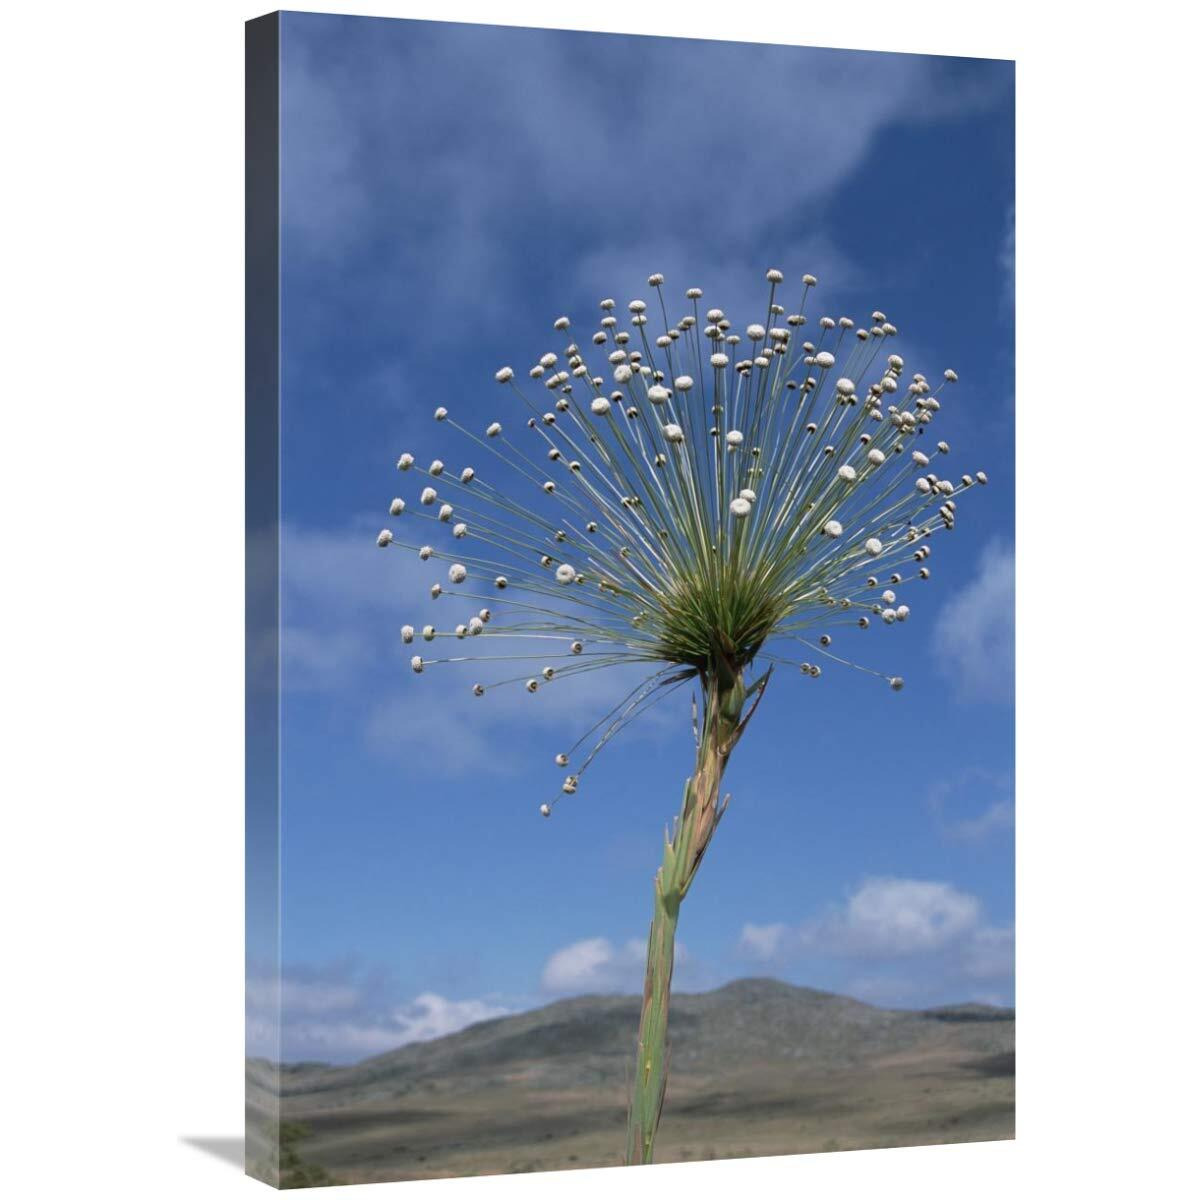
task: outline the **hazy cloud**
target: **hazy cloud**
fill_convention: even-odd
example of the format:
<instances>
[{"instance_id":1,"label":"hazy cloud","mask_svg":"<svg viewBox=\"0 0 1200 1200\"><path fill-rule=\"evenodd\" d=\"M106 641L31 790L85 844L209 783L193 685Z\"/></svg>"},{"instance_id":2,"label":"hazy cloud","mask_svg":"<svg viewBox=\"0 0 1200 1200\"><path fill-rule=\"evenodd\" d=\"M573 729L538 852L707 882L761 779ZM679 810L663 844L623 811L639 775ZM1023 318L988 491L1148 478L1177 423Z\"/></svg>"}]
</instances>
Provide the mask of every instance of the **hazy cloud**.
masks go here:
<instances>
[{"instance_id":1,"label":"hazy cloud","mask_svg":"<svg viewBox=\"0 0 1200 1200\"><path fill-rule=\"evenodd\" d=\"M1006 227L998 255L999 263L1002 271L1003 291L1001 301L1007 309L1011 306L1015 296L1016 235L1015 230L1015 205L1009 205Z\"/></svg>"},{"instance_id":2,"label":"hazy cloud","mask_svg":"<svg viewBox=\"0 0 1200 1200\"><path fill-rule=\"evenodd\" d=\"M516 684L490 689L483 698L472 695L472 683L493 680L498 673L537 675L544 659L520 664L441 663L436 706L423 702L417 688L428 687L427 677L418 680L408 667L413 652L430 657L495 657L527 651L529 644L494 638L461 643L449 641L401 643L399 627L416 613L444 630L476 613L481 601L464 601L449 590L435 602L428 597L431 580L444 579L445 559L429 564L400 549L380 550L375 544L375 528L362 519L334 531L286 523L281 532L283 630L281 636L282 680L286 692L324 693L337 699L340 710L358 712L366 745L382 753L411 748L436 757L444 773L459 776L486 765L491 769L519 768L520 759L495 753L506 733L556 730L565 748L605 713L619 706L655 669L642 663L574 676L562 676L533 696ZM640 715L622 738L657 736L668 724L677 729L689 695L685 688Z\"/></svg>"},{"instance_id":3,"label":"hazy cloud","mask_svg":"<svg viewBox=\"0 0 1200 1200\"><path fill-rule=\"evenodd\" d=\"M930 786L927 802L942 835L952 841L979 842L996 833L1012 829L1014 822L1014 785L1012 772L970 767L939 779Z\"/></svg>"},{"instance_id":4,"label":"hazy cloud","mask_svg":"<svg viewBox=\"0 0 1200 1200\"><path fill-rule=\"evenodd\" d=\"M246 985L248 1053L274 1057L282 1029L282 1058L287 1061L309 1060L350 1061L394 1049L409 1043L442 1037L483 1020L505 1015L515 1010L495 997L477 997L454 1000L429 990L397 1004L386 981L377 975L364 974L349 966L338 965L318 970L297 968L276 979L264 971L250 976Z\"/></svg>"},{"instance_id":5,"label":"hazy cloud","mask_svg":"<svg viewBox=\"0 0 1200 1200\"><path fill-rule=\"evenodd\" d=\"M974 578L945 602L936 620L933 632L936 660L941 671L951 682L961 698L1011 703L1014 689L1014 636L1015 558L1012 546L994 540L983 551Z\"/></svg>"},{"instance_id":6,"label":"hazy cloud","mask_svg":"<svg viewBox=\"0 0 1200 1200\"><path fill-rule=\"evenodd\" d=\"M787 926L781 922L762 925L747 923L743 926L739 945L742 951L752 958L764 961L768 961L776 957L789 931Z\"/></svg>"},{"instance_id":7,"label":"hazy cloud","mask_svg":"<svg viewBox=\"0 0 1200 1200\"><path fill-rule=\"evenodd\" d=\"M393 323L415 278L436 305L449 296L467 298L478 320L506 320L525 285L531 254L544 254L564 305L594 302L603 294L643 284L648 270L660 270L686 287L700 244L711 271L701 283L717 292L726 284L726 265L743 272L774 229L788 229L789 260L769 263L786 271L835 271L844 285L854 272L843 251L827 242L800 244L789 233L801 222L816 226L824 203L875 154L886 172L888 128L957 120L1005 100L1012 75L1001 66L964 73L945 61L917 56L694 41L683 56L656 38L459 26L452 38L417 22L389 26L328 17L293 23L282 90L284 127L305 130L284 161L285 227L293 260L321 276L356 268L370 294L369 319ZM803 149L785 169L762 170L766 145ZM642 180L631 196L605 182L625 170ZM323 323L319 296L301 319L318 334ZM459 336L453 328L428 331L431 338ZM728 214L754 214L754 219L725 220ZM515 229L514 212L528 219Z\"/></svg>"}]
</instances>

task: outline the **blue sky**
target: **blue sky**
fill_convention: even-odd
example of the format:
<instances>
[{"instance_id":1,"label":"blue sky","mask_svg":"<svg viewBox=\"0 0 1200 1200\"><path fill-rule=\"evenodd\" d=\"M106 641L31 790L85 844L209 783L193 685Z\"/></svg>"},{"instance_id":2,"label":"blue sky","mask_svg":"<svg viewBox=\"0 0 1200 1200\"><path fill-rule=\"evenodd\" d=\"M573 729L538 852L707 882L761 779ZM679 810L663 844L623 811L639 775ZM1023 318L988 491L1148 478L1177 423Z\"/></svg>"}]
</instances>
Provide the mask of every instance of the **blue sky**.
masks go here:
<instances>
[{"instance_id":1,"label":"blue sky","mask_svg":"<svg viewBox=\"0 0 1200 1200\"><path fill-rule=\"evenodd\" d=\"M670 296L696 283L738 323L759 319L766 267L818 274L817 308L862 319L879 307L900 327L899 352L928 375L953 365L961 379L937 420L962 469L985 466L992 484L965 497L955 535L939 542L934 577L904 628L856 645L858 659L906 678L902 694L831 665L818 683L778 673L726 776L734 799L683 911L677 988L696 990L759 973L901 1006L1012 997L1012 465L1012 65L1006 62L285 14L282 39L283 326L282 569L282 936L285 1057L351 1059L577 991L637 990L661 836L691 763L687 696L663 706L604 755L581 794L545 822L536 810L560 779L551 757L601 714L591 688L474 701L459 674L411 674L398 627L437 619L426 589L437 574L376 550L402 451L457 462L464 448L429 414L444 403L471 426L505 414L492 371L534 359L560 311L594 321L601 296L643 297L649 272L664 271Z\"/></svg>"}]
</instances>

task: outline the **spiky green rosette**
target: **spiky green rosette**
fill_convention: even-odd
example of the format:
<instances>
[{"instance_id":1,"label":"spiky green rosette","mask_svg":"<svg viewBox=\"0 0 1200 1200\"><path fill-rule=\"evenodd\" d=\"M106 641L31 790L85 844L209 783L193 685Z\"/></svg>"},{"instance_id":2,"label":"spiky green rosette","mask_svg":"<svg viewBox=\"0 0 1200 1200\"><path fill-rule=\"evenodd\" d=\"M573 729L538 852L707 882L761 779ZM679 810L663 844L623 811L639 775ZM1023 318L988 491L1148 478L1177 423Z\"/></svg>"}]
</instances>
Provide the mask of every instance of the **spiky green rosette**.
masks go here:
<instances>
[{"instance_id":1,"label":"spiky green rosette","mask_svg":"<svg viewBox=\"0 0 1200 1200\"><path fill-rule=\"evenodd\" d=\"M894 590L929 578L933 538L955 527L957 497L987 477L981 471L951 479L933 468L951 449L929 435L953 370L934 386L920 373L903 382L904 360L884 348L897 331L881 311L864 324L823 315L805 340L814 277L806 274L797 306L790 314L778 299L783 273L769 270L764 323L747 325L743 336L719 308L700 312L701 289L687 289L683 312L670 319L661 275L650 276L663 324L654 335L644 300L633 300L623 329L613 299L604 300L588 349L570 340L568 317L553 322L566 346L544 353L527 372L548 398L536 404L506 366L494 374L524 415L524 433L513 439L498 418L476 433L439 404L433 418L453 428L482 456L480 465L419 464L406 452L396 467L425 479L415 504L397 496L389 510L414 530L408 539L383 529L377 543L446 565L429 592L440 608L453 607L449 627L404 625L403 642L463 642L463 652L410 659L415 674L444 663L474 661L482 666L473 694L515 685L535 694L567 677L641 663L647 676L554 761L566 774L555 798L540 804L547 817L560 797L574 795L599 752L641 712L680 686L696 685L704 696L696 763L658 875L628 1143L629 1162L649 1162L665 1092L667 1012L678 910L719 819L718 795L725 766L766 681L743 682L753 663L794 667L808 679L820 679L823 660L865 672L901 689L901 678L859 665L831 648L836 630L903 624L910 612Z\"/></svg>"}]
</instances>

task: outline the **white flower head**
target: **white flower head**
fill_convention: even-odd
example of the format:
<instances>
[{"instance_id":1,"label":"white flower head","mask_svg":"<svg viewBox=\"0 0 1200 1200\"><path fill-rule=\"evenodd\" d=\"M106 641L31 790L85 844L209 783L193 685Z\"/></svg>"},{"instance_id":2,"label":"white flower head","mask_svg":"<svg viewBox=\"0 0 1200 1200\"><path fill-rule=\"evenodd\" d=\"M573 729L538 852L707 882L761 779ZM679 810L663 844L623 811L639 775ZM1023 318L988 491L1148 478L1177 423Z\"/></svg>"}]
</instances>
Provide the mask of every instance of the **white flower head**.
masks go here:
<instances>
[{"instance_id":1,"label":"white flower head","mask_svg":"<svg viewBox=\"0 0 1200 1200\"><path fill-rule=\"evenodd\" d=\"M497 618L486 608L439 635L427 624L420 636L468 639L484 634L506 637L504 654L462 654L450 661L510 660L526 663L471 685L475 697L502 685L534 691L560 678L623 664L652 664L660 670L602 729L565 789L571 795L593 757L664 684L751 670L754 658L783 663L789 639L825 653L833 638L822 632L817 647L812 626L894 625L909 617L889 587L880 599L874 576L863 591L864 565L876 559L883 577L911 553L925 580L929 540L958 521L956 495L987 480L983 473L942 480L917 445L949 453L937 430L924 430L943 406L922 374L902 382L903 358L883 354L879 341L896 333L880 311L869 326L801 312L816 278L806 274L788 312L782 271L769 269L765 322L743 325L715 306L700 313L700 288L687 289L688 310L672 319L664 292L650 305L636 299L620 321L613 298L602 301L598 330L578 338L599 359L587 364L579 344L542 354L528 374L552 393L544 411L517 387L499 394L505 405L514 405L532 446L493 421L484 430L491 451L512 471L475 482L463 517L431 487L413 489L427 509L405 519L435 516L453 539L471 538L472 556L465 565L447 548L420 547L421 561L440 556L452 586L485 571L497 590ZM444 490L475 481L475 469L449 470L441 459L427 459L429 483L448 477ZM552 480L528 470L541 453L555 466ZM439 406L435 419L479 443ZM516 384L511 366L492 371L497 384ZM821 678L820 664L797 664L808 679ZM411 453L396 461L400 472L416 468ZM401 640L410 645L417 629L405 624ZM399 496L389 509L394 518L406 511ZM652 273L647 286L663 288L663 275ZM561 316L553 324L563 334L571 323ZM747 587L730 605L725 592ZM555 761L565 768L575 746ZM898 677L871 671L894 686ZM871 367L877 351L887 366Z\"/></svg>"},{"instance_id":2,"label":"white flower head","mask_svg":"<svg viewBox=\"0 0 1200 1200\"><path fill-rule=\"evenodd\" d=\"M383 529L379 533L376 540L379 547L386 547L392 543L393 539L393 535L391 531L387 529Z\"/></svg>"},{"instance_id":3,"label":"white flower head","mask_svg":"<svg viewBox=\"0 0 1200 1200\"><path fill-rule=\"evenodd\" d=\"M410 661L411 668L413 672L419 674L423 672L425 663L420 655L413 655Z\"/></svg>"}]
</instances>

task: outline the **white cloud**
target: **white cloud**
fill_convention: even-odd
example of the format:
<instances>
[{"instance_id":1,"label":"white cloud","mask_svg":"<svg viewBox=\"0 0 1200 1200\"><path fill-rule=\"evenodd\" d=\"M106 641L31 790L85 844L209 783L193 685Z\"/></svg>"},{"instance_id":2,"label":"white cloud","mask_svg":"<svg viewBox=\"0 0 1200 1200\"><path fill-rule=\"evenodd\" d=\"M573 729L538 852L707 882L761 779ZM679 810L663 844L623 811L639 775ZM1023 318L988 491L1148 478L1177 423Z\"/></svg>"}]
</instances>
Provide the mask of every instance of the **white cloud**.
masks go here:
<instances>
[{"instance_id":1,"label":"white cloud","mask_svg":"<svg viewBox=\"0 0 1200 1200\"><path fill-rule=\"evenodd\" d=\"M1013 929L987 925L979 899L945 882L894 878L867 879L847 900L797 925L745 923L737 947L742 958L776 971L803 967L817 960L841 960L851 972L836 989L871 1002L914 1006L943 1002L947 994L988 1002L1011 980L1013 969Z\"/></svg>"},{"instance_id":2,"label":"white cloud","mask_svg":"<svg viewBox=\"0 0 1200 1200\"><path fill-rule=\"evenodd\" d=\"M354 971L336 967L317 972L307 971L278 978L259 974L246 980L248 1052L273 1057L282 1039L284 1060L346 1061L391 1050L410 1043L443 1037L478 1022L511 1013L515 1009L491 996L453 1000L429 990L400 1005L390 1001L377 980L361 979Z\"/></svg>"},{"instance_id":3,"label":"white cloud","mask_svg":"<svg viewBox=\"0 0 1200 1200\"><path fill-rule=\"evenodd\" d=\"M542 990L552 994L600 993L640 991L643 985L646 956L646 940L631 939L617 947L605 937L593 937L574 942L551 955L544 966L541 977ZM675 951L675 964L678 969L687 961L686 948L677 941Z\"/></svg>"},{"instance_id":4,"label":"white cloud","mask_svg":"<svg viewBox=\"0 0 1200 1200\"><path fill-rule=\"evenodd\" d=\"M841 953L879 957L901 956L938 950L977 925L982 907L978 900L946 883L903 879L874 879L866 882L850 899L844 910L816 923L805 931L805 941L815 948L825 947Z\"/></svg>"},{"instance_id":5,"label":"white cloud","mask_svg":"<svg viewBox=\"0 0 1200 1200\"><path fill-rule=\"evenodd\" d=\"M1014 610L1015 558L1012 546L993 541L984 549L974 578L946 602L938 616L933 632L936 660L940 669L952 682L960 698L1003 702L1012 700L1014 681Z\"/></svg>"},{"instance_id":6,"label":"white cloud","mask_svg":"<svg viewBox=\"0 0 1200 1200\"><path fill-rule=\"evenodd\" d=\"M506 1015L511 1011L506 1007L480 999L452 1001L429 991L416 997L409 1005L396 1009L391 1016L400 1033L400 1044L433 1039L447 1035L484 1020Z\"/></svg>"},{"instance_id":7,"label":"white cloud","mask_svg":"<svg viewBox=\"0 0 1200 1200\"><path fill-rule=\"evenodd\" d=\"M865 881L846 902L822 915L790 928L780 923L762 926L748 923L743 929L739 949L748 956L763 961L808 954L841 957L888 958L938 951L978 925L981 909L978 899L946 883L906 879L876 878Z\"/></svg>"},{"instance_id":8,"label":"white cloud","mask_svg":"<svg viewBox=\"0 0 1200 1200\"><path fill-rule=\"evenodd\" d=\"M510 1008L481 999L451 1000L432 992L420 994L410 1003L383 1014L352 1014L336 1019L319 1019L315 1014L299 1019L294 1015L284 1024L284 1041L287 1059L352 1059L386 1052L414 1042L426 1041L449 1035L481 1021L510 1014Z\"/></svg>"}]
</instances>

